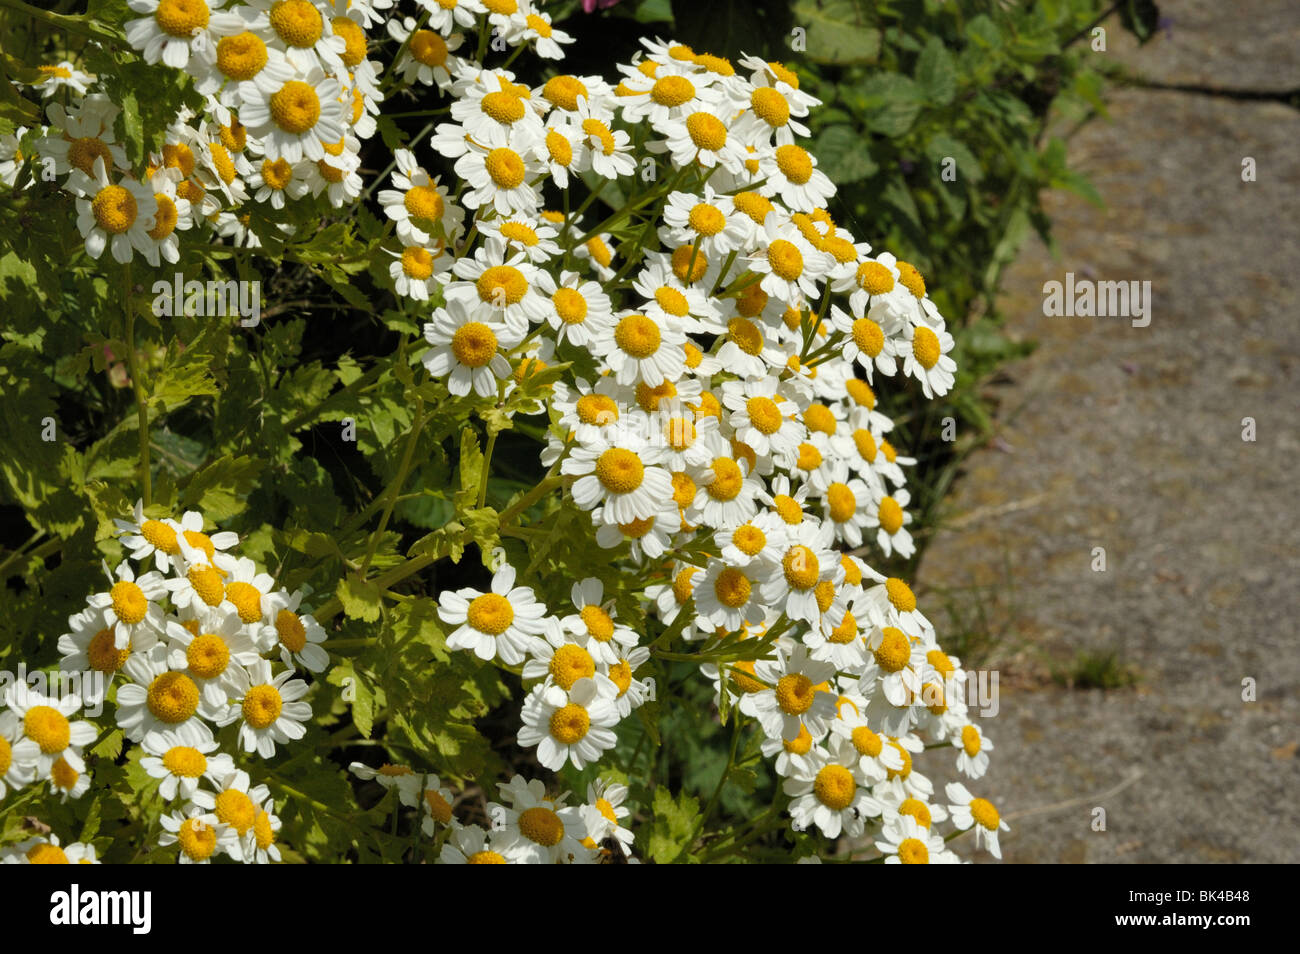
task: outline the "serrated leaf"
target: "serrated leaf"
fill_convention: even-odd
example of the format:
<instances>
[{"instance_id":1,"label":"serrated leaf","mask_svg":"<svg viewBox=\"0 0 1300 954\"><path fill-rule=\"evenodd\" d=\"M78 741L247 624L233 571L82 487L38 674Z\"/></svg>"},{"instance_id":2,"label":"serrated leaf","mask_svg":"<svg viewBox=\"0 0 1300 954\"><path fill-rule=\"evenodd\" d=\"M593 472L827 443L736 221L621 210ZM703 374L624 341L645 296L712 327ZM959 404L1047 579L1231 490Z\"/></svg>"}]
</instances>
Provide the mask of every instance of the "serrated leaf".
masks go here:
<instances>
[{"instance_id":1,"label":"serrated leaf","mask_svg":"<svg viewBox=\"0 0 1300 954\"><path fill-rule=\"evenodd\" d=\"M843 185L858 181L873 175L878 168L867 149L862 133L850 125L836 124L823 128L817 138L814 152L818 158L821 170L837 185Z\"/></svg>"},{"instance_id":2,"label":"serrated leaf","mask_svg":"<svg viewBox=\"0 0 1300 954\"><path fill-rule=\"evenodd\" d=\"M938 36L930 36L918 57L915 69L915 78L924 93L928 105L945 105L951 102L956 92L957 75L955 58Z\"/></svg>"},{"instance_id":3,"label":"serrated leaf","mask_svg":"<svg viewBox=\"0 0 1300 954\"><path fill-rule=\"evenodd\" d=\"M381 591L375 583L358 579L354 577L346 577L338 584L335 593L343 607L345 613L348 617L368 622L376 622L381 614Z\"/></svg>"},{"instance_id":4,"label":"serrated leaf","mask_svg":"<svg viewBox=\"0 0 1300 954\"><path fill-rule=\"evenodd\" d=\"M873 63L879 54L881 35L865 15L866 6L851 0L797 0L793 10L795 22L806 30L806 54L812 62L844 66Z\"/></svg>"}]
</instances>

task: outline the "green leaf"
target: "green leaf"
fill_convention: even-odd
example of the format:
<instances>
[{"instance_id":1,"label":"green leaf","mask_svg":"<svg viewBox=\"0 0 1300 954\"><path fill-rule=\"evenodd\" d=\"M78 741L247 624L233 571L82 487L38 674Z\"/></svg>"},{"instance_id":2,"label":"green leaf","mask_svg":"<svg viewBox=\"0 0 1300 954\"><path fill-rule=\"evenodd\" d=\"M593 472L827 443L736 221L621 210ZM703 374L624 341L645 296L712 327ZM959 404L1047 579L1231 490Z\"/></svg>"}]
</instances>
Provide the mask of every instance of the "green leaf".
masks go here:
<instances>
[{"instance_id":1,"label":"green leaf","mask_svg":"<svg viewBox=\"0 0 1300 954\"><path fill-rule=\"evenodd\" d=\"M920 87L908 77L894 73L880 73L869 78L854 89L854 97L865 116L867 128L886 136L894 138L904 135L912 126L924 101L924 96Z\"/></svg>"},{"instance_id":2,"label":"green leaf","mask_svg":"<svg viewBox=\"0 0 1300 954\"><path fill-rule=\"evenodd\" d=\"M871 64L876 60L880 49L881 34L867 19L864 13L864 5L853 0L798 0L794 6L795 22L806 29L806 55L812 62L842 66Z\"/></svg>"},{"instance_id":3,"label":"green leaf","mask_svg":"<svg viewBox=\"0 0 1300 954\"><path fill-rule=\"evenodd\" d=\"M964 143L948 134L941 132L932 137L926 146L927 156L938 171L944 160L950 158L956 161L957 182L940 182L943 187L951 187L963 181L978 183L985 175L976 156Z\"/></svg>"},{"instance_id":4,"label":"green leaf","mask_svg":"<svg viewBox=\"0 0 1300 954\"><path fill-rule=\"evenodd\" d=\"M656 788L652 806L654 817L649 838L648 855L658 863L671 863L688 848L699 816L699 799L682 792L676 800L667 789L661 786Z\"/></svg>"},{"instance_id":5,"label":"green leaf","mask_svg":"<svg viewBox=\"0 0 1300 954\"><path fill-rule=\"evenodd\" d=\"M472 508L477 500L478 489L482 474L484 459L476 433L472 428L466 427L461 432L458 470L460 487L456 494L456 503L458 511Z\"/></svg>"},{"instance_id":6,"label":"green leaf","mask_svg":"<svg viewBox=\"0 0 1300 954\"><path fill-rule=\"evenodd\" d=\"M929 105L947 105L955 97L957 76L955 59L939 37L931 36L918 57L915 70L915 79L923 91Z\"/></svg>"},{"instance_id":7,"label":"green leaf","mask_svg":"<svg viewBox=\"0 0 1300 954\"><path fill-rule=\"evenodd\" d=\"M819 167L837 185L843 185L864 179L874 174L878 168L866 147L867 143L861 132L849 125L836 124L824 128L818 136L813 150L819 161Z\"/></svg>"},{"instance_id":8,"label":"green leaf","mask_svg":"<svg viewBox=\"0 0 1300 954\"><path fill-rule=\"evenodd\" d=\"M374 622L379 619L381 612L381 593L379 587L373 582L361 580L355 577L346 577L338 584L335 593L343 607L345 613L348 617L368 622Z\"/></svg>"},{"instance_id":9,"label":"green leaf","mask_svg":"<svg viewBox=\"0 0 1300 954\"><path fill-rule=\"evenodd\" d=\"M227 455L194 472L184 485L181 495L183 508L198 510L206 519L216 523L222 523L242 512L246 506L246 499L263 467L262 461L253 457Z\"/></svg>"}]
</instances>

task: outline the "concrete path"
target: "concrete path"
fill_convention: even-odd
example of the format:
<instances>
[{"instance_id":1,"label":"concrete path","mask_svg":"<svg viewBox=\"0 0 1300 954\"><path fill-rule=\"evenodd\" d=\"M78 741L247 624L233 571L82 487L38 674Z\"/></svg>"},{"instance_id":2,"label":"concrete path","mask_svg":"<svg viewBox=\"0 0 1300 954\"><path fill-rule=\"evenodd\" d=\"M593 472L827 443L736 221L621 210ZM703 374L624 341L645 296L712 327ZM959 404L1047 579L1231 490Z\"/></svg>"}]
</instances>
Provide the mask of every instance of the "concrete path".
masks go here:
<instances>
[{"instance_id":1,"label":"concrete path","mask_svg":"<svg viewBox=\"0 0 1300 954\"><path fill-rule=\"evenodd\" d=\"M986 665L1000 671L1001 712L983 725L996 746L990 773L970 788L995 800L1014 829L1002 842L1009 862L1300 862L1300 535L1297 521L1300 450L1300 113L1281 102L1171 90L1170 86L1270 92L1300 89L1300 4L1165 2L1170 28L1139 52L1109 23L1110 51L1159 88L1116 90L1110 100L1111 120L1091 123L1070 142L1071 163L1089 175L1108 205L1103 211L1065 195L1049 196L1061 258L1030 246L1008 274L1001 306L1012 334L1040 344L1030 358L1007 367L1010 384L996 388L998 438L972 456L918 577L933 619L942 626L946 601L967 618L984 611L997 642ZM1122 318L1044 317L1043 285L1069 271L1078 279L1151 281L1153 313L1146 328ZM1113 651L1141 677L1136 687L1110 690L1063 688L1049 677L1081 653ZM1244 157L1255 159L1256 182L1241 181ZM1094 807L1105 808L1106 831L1093 831ZM1105 548L1106 571L1093 571L1096 547ZM1255 680L1255 701L1242 701L1244 679ZM1244 418L1254 419L1255 441L1243 440Z\"/></svg>"}]
</instances>

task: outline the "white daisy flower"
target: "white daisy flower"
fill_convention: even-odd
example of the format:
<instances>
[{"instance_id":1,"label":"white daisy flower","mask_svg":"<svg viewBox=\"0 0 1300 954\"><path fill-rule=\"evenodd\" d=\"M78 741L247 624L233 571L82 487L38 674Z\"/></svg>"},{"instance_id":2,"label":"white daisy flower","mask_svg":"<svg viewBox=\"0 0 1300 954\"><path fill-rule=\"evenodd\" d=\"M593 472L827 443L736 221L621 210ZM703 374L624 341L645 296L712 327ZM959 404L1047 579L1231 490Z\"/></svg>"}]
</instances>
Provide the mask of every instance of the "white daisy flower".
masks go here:
<instances>
[{"instance_id":1,"label":"white daisy flower","mask_svg":"<svg viewBox=\"0 0 1300 954\"><path fill-rule=\"evenodd\" d=\"M424 338L432 347L422 358L424 366L434 378L448 378L447 385L451 395L464 396L472 391L485 399L496 397L501 381L510 377L512 368L500 348L514 348L525 336L515 325L483 315L462 300L454 300L434 312L433 321L424 325Z\"/></svg>"},{"instance_id":2,"label":"white daisy flower","mask_svg":"<svg viewBox=\"0 0 1300 954\"><path fill-rule=\"evenodd\" d=\"M615 622L616 611L612 600L602 603L603 585L599 579L590 577L572 585L571 600L577 612L562 619L560 623L563 630L573 635L580 645L584 645L594 661L607 665L616 664L622 652L636 644L637 636L630 628ZM571 684L562 686L566 691L571 689Z\"/></svg>"},{"instance_id":3,"label":"white daisy flower","mask_svg":"<svg viewBox=\"0 0 1300 954\"><path fill-rule=\"evenodd\" d=\"M217 37L241 30L242 22L236 15L217 11L226 0L128 0L127 7L144 17L128 20L124 25L126 37L133 47L141 51L146 62L152 65L160 62L175 69L186 69L193 55L197 58L211 57Z\"/></svg>"},{"instance_id":4,"label":"white daisy flower","mask_svg":"<svg viewBox=\"0 0 1300 954\"><path fill-rule=\"evenodd\" d=\"M13 752L14 747L21 742L24 736L23 723L13 711L0 711L0 801L4 798L8 791L16 791L32 781L34 776L34 767L14 759Z\"/></svg>"},{"instance_id":5,"label":"white daisy flower","mask_svg":"<svg viewBox=\"0 0 1300 954\"><path fill-rule=\"evenodd\" d=\"M241 87L240 94L243 103L239 117L252 135L258 138L268 159L283 158L293 164L304 158L319 160L326 156L324 145L338 142L344 135L344 107L340 101L341 89L337 81L317 69L281 83L272 93ZM280 0L285 3L306 3L306 0Z\"/></svg>"},{"instance_id":6,"label":"white daisy flower","mask_svg":"<svg viewBox=\"0 0 1300 954\"><path fill-rule=\"evenodd\" d=\"M588 834L580 806L565 806L566 793L552 798L547 797L544 784L537 778L526 782L520 775L516 775L507 783L498 783L503 799L509 804L497 807L501 810L502 837L491 839L511 860L524 863L568 863L577 858L589 856L589 851L582 843Z\"/></svg>"},{"instance_id":7,"label":"white daisy flower","mask_svg":"<svg viewBox=\"0 0 1300 954\"><path fill-rule=\"evenodd\" d=\"M303 160L297 163L291 163L285 159L264 159L254 167L248 178L248 187L256 202L269 202L272 208L278 211L285 207L287 197L296 201L307 195L310 190L308 176L311 166L310 160Z\"/></svg>"},{"instance_id":8,"label":"white daisy flower","mask_svg":"<svg viewBox=\"0 0 1300 954\"><path fill-rule=\"evenodd\" d=\"M958 745L959 751L956 763L958 770L971 779L979 779L986 773L989 762L987 752L995 749L992 741L988 739L977 725L972 723L961 727Z\"/></svg>"},{"instance_id":9,"label":"white daisy flower","mask_svg":"<svg viewBox=\"0 0 1300 954\"><path fill-rule=\"evenodd\" d=\"M56 174L63 175L75 169L89 176L94 176L95 158L101 158L107 167L127 171L130 167L123 147L115 141L114 124L120 110L106 95L95 93L66 110L61 103L52 103L45 109L51 126L62 130L62 136L47 135L37 141L37 151L42 159L53 158Z\"/></svg>"},{"instance_id":10,"label":"white daisy flower","mask_svg":"<svg viewBox=\"0 0 1300 954\"><path fill-rule=\"evenodd\" d=\"M835 193L835 188L828 177L816 167L817 158L800 146L791 143L777 146L770 156L760 160L761 173L767 180L759 189L766 196L778 195L783 203L793 211L810 212L823 206Z\"/></svg>"},{"instance_id":11,"label":"white daisy flower","mask_svg":"<svg viewBox=\"0 0 1300 954\"><path fill-rule=\"evenodd\" d=\"M272 604L268 612L272 622L263 627L261 642L278 650L282 663L291 668L301 667L312 673L322 672L329 665L329 655L322 645L327 637L325 630L310 612L302 612L300 608L307 591L300 589L291 594L284 591L276 591L268 598Z\"/></svg>"},{"instance_id":12,"label":"white daisy flower","mask_svg":"<svg viewBox=\"0 0 1300 954\"><path fill-rule=\"evenodd\" d=\"M218 746L207 727L203 726L202 731L188 738L171 732L161 732L145 740L141 745L146 754L140 761L140 765L150 776L161 780L159 791L164 799L171 801L179 797L184 800L190 799L197 790L200 781L205 777L215 784L235 770L234 762L229 755L217 751Z\"/></svg>"},{"instance_id":13,"label":"white daisy flower","mask_svg":"<svg viewBox=\"0 0 1300 954\"><path fill-rule=\"evenodd\" d=\"M489 593L481 593L471 588L442 592L439 597L439 615L444 624L457 627L447 638L447 648L472 650L477 657L486 661L498 657L507 665L519 665L536 638L546 631L546 607L537 600L531 587L515 587L516 570L507 563L495 571Z\"/></svg>"},{"instance_id":14,"label":"white daisy flower","mask_svg":"<svg viewBox=\"0 0 1300 954\"><path fill-rule=\"evenodd\" d=\"M211 712L224 710L230 696L237 693L241 684L239 670L260 660L260 648L232 608L225 606L202 613L188 626L169 619L166 625L168 640L168 665L172 670L185 673L201 691L205 704Z\"/></svg>"},{"instance_id":15,"label":"white daisy flower","mask_svg":"<svg viewBox=\"0 0 1300 954\"><path fill-rule=\"evenodd\" d=\"M349 772L366 781L375 781L386 790L396 790L400 804L414 808L418 803L422 784L422 776L405 765L385 763L376 769L359 762L352 762L349 766Z\"/></svg>"},{"instance_id":16,"label":"white daisy flower","mask_svg":"<svg viewBox=\"0 0 1300 954\"><path fill-rule=\"evenodd\" d=\"M21 720L22 738L11 746L11 760L21 766L21 772L39 778L47 777L55 762L65 757L79 758L78 751L95 740L97 731L89 721L71 719L82 707L81 697L69 693L59 698L48 697L31 689L26 683L18 682L10 686L4 695L4 701L15 718Z\"/></svg>"},{"instance_id":17,"label":"white daisy flower","mask_svg":"<svg viewBox=\"0 0 1300 954\"><path fill-rule=\"evenodd\" d=\"M620 427L595 436L590 442L574 447L561 466L561 474L578 478L570 489L574 501L582 510L592 510L598 505L604 505L604 521L622 524L655 516L673 498L672 476L661 464L664 452L645 438L640 428Z\"/></svg>"},{"instance_id":18,"label":"white daisy flower","mask_svg":"<svg viewBox=\"0 0 1300 954\"><path fill-rule=\"evenodd\" d=\"M530 214L539 207L540 197L530 182L542 172L529 147L522 153L514 147L507 132L493 124L481 137L466 143L468 149L455 163L454 172L469 185L462 199L468 208L492 207L499 215Z\"/></svg>"},{"instance_id":19,"label":"white daisy flower","mask_svg":"<svg viewBox=\"0 0 1300 954\"><path fill-rule=\"evenodd\" d=\"M269 43L274 43L285 51L286 57L300 72L325 71L340 75L343 71L342 57L347 47L345 38L335 34L332 23L311 0L245 0L245 4L237 9L249 29L257 33Z\"/></svg>"},{"instance_id":20,"label":"white daisy flower","mask_svg":"<svg viewBox=\"0 0 1300 954\"><path fill-rule=\"evenodd\" d=\"M260 659L246 668L241 667L232 670L237 686L231 694L234 702L224 717L217 720L219 726L240 720L239 736L244 752L256 752L263 758L274 757L277 743L283 745L302 738L306 731L304 723L312 717L311 704L302 700L308 691L307 683L294 677L292 668L272 678L270 662Z\"/></svg>"},{"instance_id":21,"label":"white daisy flower","mask_svg":"<svg viewBox=\"0 0 1300 954\"><path fill-rule=\"evenodd\" d=\"M845 764L824 750L815 747L799 764L792 764L793 772L783 783L783 791L793 798L789 810L796 830L804 830L816 826L827 838L838 838L842 833L854 837L863 833L866 818L881 815L882 808L862 785L856 763Z\"/></svg>"},{"instance_id":22,"label":"white daisy flower","mask_svg":"<svg viewBox=\"0 0 1300 954\"><path fill-rule=\"evenodd\" d=\"M78 842L62 846L59 837L53 833L46 837L38 836L20 842L4 850L0 863L9 864L70 864L97 863L93 846Z\"/></svg>"},{"instance_id":23,"label":"white daisy flower","mask_svg":"<svg viewBox=\"0 0 1300 954\"><path fill-rule=\"evenodd\" d=\"M108 592L94 594L86 600L89 607L103 612L104 626L113 630L115 647L119 650L126 650L138 634L145 643L143 631L162 632L164 628L164 615L158 603L167 592L166 580L155 570L137 577L127 561L123 561L116 569L116 579ZM115 579L104 563L103 568L110 580Z\"/></svg>"},{"instance_id":24,"label":"white daisy flower","mask_svg":"<svg viewBox=\"0 0 1300 954\"><path fill-rule=\"evenodd\" d=\"M76 68L72 62L66 60L57 64L49 65L40 65L36 68L42 77L30 85L35 89L41 89L43 97L48 97L56 93L59 89L66 88L72 90L75 94L84 96L95 79L93 75Z\"/></svg>"},{"instance_id":25,"label":"white daisy flower","mask_svg":"<svg viewBox=\"0 0 1300 954\"><path fill-rule=\"evenodd\" d=\"M502 830L489 833L477 825L454 826L450 838L443 844L437 864L511 864L503 843L514 840L515 836Z\"/></svg>"},{"instance_id":26,"label":"white daisy flower","mask_svg":"<svg viewBox=\"0 0 1300 954\"><path fill-rule=\"evenodd\" d=\"M196 805L191 805L184 809L177 809L162 815L159 819L164 831L159 834L158 844L161 848L179 844L180 851L178 860L182 864L209 864L223 842L228 845L235 841L236 837L227 825L221 824L213 814Z\"/></svg>"},{"instance_id":27,"label":"white daisy flower","mask_svg":"<svg viewBox=\"0 0 1300 954\"><path fill-rule=\"evenodd\" d=\"M754 665L754 677L766 685L762 691L748 693L741 702L741 711L758 719L766 735L787 740L797 739L801 725L818 739L825 735L835 714L836 694L830 689L829 682L836 675L833 664L812 659L803 644L797 644L788 653L778 648L775 660L757 660Z\"/></svg>"},{"instance_id":28,"label":"white daisy flower","mask_svg":"<svg viewBox=\"0 0 1300 954\"><path fill-rule=\"evenodd\" d=\"M201 788L192 796L192 806L205 810L215 816L217 837L216 847L238 862L246 861L252 852L259 806L264 804L271 795L266 785L250 786L251 781L247 772L236 770L217 782L215 795Z\"/></svg>"},{"instance_id":29,"label":"white daisy flower","mask_svg":"<svg viewBox=\"0 0 1300 954\"><path fill-rule=\"evenodd\" d=\"M945 791L953 825L963 832L974 827L977 848L986 842L989 852L996 858L1001 859L998 831L1009 831L1009 825L1003 820L994 805L986 799L974 797L960 782L946 784Z\"/></svg>"},{"instance_id":30,"label":"white daisy flower","mask_svg":"<svg viewBox=\"0 0 1300 954\"><path fill-rule=\"evenodd\" d=\"M569 342L578 348L587 348L597 337L610 334L613 324L610 299L603 291L599 283L585 279L576 272L562 271L558 284L550 272L539 269L534 280L535 288L548 302L544 319L554 329L557 343Z\"/></svg>"},{"instance_id":31,"label":"white daisy flower","mask_svg":"<svg viewBox=\"0 0 1300 954\"><path fill-rule=\"evenodd\" d=\"M117 705L116 714L117 724L131 741L141 742L158 737L169 731L193 744L201 742L207 735L203 719L216 717L222 711L208 705L204 700L200 688L188 674L170 669L167 648L159 643L146 652L133 653L122 668L133 682L119 686L116 698Z\"/></svg>"},{"instance_id":32,"label":"white daisy flower","mask_svg":"<svg viewBox=\"0 0 1300 954\"><path fill-rule=\"evenodd\" d=\"M912 515L903 509L910 503L910 495L906 489L899 489L887 495L881 485L870 488L872 497L871 505L862 510L857 520L862 530L876 530L875 541L887 557L896 551L903 558L909 558L915 550L913 539L906 526L912 522Z\"/></svg>"},{"instance_id":33,"label":"white daisy flower","mask_svg":"<svg viewBox=\"0 0 1300 954\"><path fill-rule=\"evenodd\" d=\"M598 779L587 787L587 804L582 807L591 842L600 843L611 837L615 839L624 856L629 858L635 834L621 823L630 816L630 810L624 806L628 793L627 785L609 782L604 779Z\"/></svg>"},{"instance_id":34,"label":"white daisy flower","mask_svg":"<svg viewBox=\"0 0 1300 954\"><path fill-rule=\"evenodd\" d=\"M77 226L85 240L87 254L97 261L107 247L116 262L125 264L131 261L133 249L147 256L151 247L148 232L155 227L157 204L150 186L130 178L123 178L116 183L110 182L102 156L94 158L93 174L89 176L77 169L68 180L67 188L76 195Z\"/></svg>"},{"instance_id":35,"label":"white daisy flower","mask_svg":"<svg viewBox=\"0 0 1300 954\"><path fill-rule=\"evenodd\" d=\"M730 633L760 622L765 618L765 609L759 599L757 572L749 567L732 566L720 560L710 560L703 579L695 589L695 602L697 613L696 625L703 629L719 629Z\"/></svg>"},{"instance_id":36,"label":"white daisy flower","mask_svg":"<svg viewBox=\"0 0 1300 954\"><path fill-rule=\"evenodd\" d=\"M424 785L421 796L422 814L421 830L428 837L433 837L438 825L446 827L455 823L452 807L453 794L449 788L442 786L437 775L426 775L424 779Z\"/></svg>"},{"instance_id":37,"label":"white daisy flower","mask_svg":"<svg viewBox=\"0 0 1300 954\"><path fill-rule=\"evenodd\" d=\"M592 519L597 528L596 537L598 545L606 549L614 549L626 541L630 546L628 558L639 567L645 560L656 560L672 548L674 535L680 532L683 526L678 507L673 500L662 503L658 512L646 518L636 518L622 523L606 519L607 506L599 506L592 511Z\"/></svg>"},{"instance_id":38,"label":"white daisy flower","mask_svg":"<svg viewBox=\"0 0 1300 954\"><path fill-rule=\"evenodd\" d=\"M951 389L955 380L956 362L949 356L955 341L949 333L941 328L937 333L926 325L909 326L900 345L903 350L903 374L912 376L921 382L923 392L928 399L944 395Z\"/></svg>"},{"instance_id":39,"label":"white daisy flower","mask_svg":"<svg viewBox=\"0 0 1300 954\"><path fill-rule=\"evenodd\" d=\"M910 815L901 815L896 822L884 826L881 831L883 838L876 840L875 845L885 856L885 864L918 864L957 863L957 855L945 849L943 838L927 827L920 825L916 817Z\"/></svg>"},{"instance_id":40,"label":"white daisy flower","mask_svg":"<svg viewBox=\"0 0 1300 954\"><path fill-rule=\"evenodd\" d=\"M578 769L599 760L603 752L612 749L618 740L612 728L618 723L618 713L613 701L617 691L613 683L603 675L579 679L567 693L557 685L543 684L534 688L524 702L521 713L522 726L517 735L517 743L524 748L537 746L537 759L545 767L557 772L569 761Z\"/></svg>"},{"instance_id":41,"label":"white daisy flower","mask_svg":"<svg viewBox=\"0 0 1300 954\"><path fill-rule=\"evenodd\" d=\"M834 538L832 526L810 519L805 519L797 525L787 525L786 547L779 562L770 566L762 588L762 597L769 607L786 613L792 618L816 625L822 616L815 592L819 584L827 580L836 585L842 580L844 572L837 555L830 547Z\"/></svg>"}]
</instances>

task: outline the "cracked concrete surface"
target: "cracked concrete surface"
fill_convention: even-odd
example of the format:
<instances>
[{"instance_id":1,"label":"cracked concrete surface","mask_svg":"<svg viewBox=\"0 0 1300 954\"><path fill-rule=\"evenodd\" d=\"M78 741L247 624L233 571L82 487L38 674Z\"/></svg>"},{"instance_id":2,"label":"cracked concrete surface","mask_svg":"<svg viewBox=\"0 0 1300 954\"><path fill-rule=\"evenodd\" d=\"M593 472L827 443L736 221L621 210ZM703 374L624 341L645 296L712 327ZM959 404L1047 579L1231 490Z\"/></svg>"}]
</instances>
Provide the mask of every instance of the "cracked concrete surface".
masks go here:
<instances>
[{"instance_id":1,"label":"cracked concrete surface","mask_svg":"<svg viewBox=\"0 0 1300 954\"><path fill-rule=\"evenodd\" d=\"M996 388L998 440L974 453L948 504L943 528L925 555L918 579L933 619L942 626L944 603L985 610L998 641L986 666L1001 671L1001 712L982 724L996 746L988 776L967 787L996 801L1013 830L1002 839L1008 862L1292 862L1300 860L1300 701L1295 621L1300 612L1300 539L1295 498L1300 457L1300 268L1300 113L1280 103L1129 87L1110 96L1110 121L1093 121L1069 143L1070 162L1090 177L1107 203L1103 210L1064 194L1047 197L1061 251L1057 261L1039 244L1028 247L1007 275L1001 303L1011 334L1039 342L1036 352L1006 369L1009 382ZM1112 54L1153 82L1268 91L1300 88L1300 5L1268 3L1161 3L1172 25L1140 52L1118 40L1119 23L1108 23ZM1043 284L1069 271L1078 278L1151 280L1154 312L1147 328L1120 318L1044 317ZM1081 651L1117 652L1141 677L1132 689L1065 689L1045 676ZM1242 182L1242 158L1255 159L1257 181ZM1094 547L1105 547L1106 572L1092 570ZM1106 809L1106 831L1092 830L1095 807ZM1242 701L1244 679L1255 680L1256 701ZM1254 419L1255 441L1242 440L1244 418Z\"/></svg>"}]
</instances>

